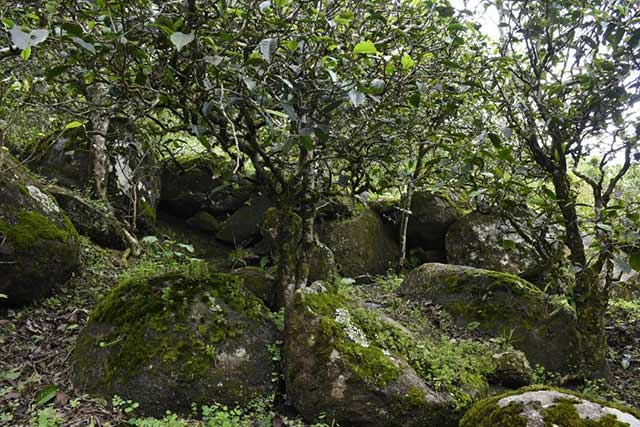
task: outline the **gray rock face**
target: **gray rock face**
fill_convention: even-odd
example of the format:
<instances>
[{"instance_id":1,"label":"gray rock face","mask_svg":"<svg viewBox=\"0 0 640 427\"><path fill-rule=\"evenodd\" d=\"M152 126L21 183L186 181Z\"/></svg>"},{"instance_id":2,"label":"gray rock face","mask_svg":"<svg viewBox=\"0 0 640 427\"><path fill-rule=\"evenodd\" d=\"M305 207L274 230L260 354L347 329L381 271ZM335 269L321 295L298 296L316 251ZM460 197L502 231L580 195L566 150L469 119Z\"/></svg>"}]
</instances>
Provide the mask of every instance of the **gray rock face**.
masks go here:
<instances>
[{"instance_id":1,"label":"gray rock face","mask_svg":"<svg viewBox=\"0 0 640 427\"><path fill-rule=\"evenodd\" d=\"M122 283L97 305L86 327L81 331L71 357L74 385L85 391L107 397L116 394L138 402L142 413L153 416L161 416L166 410L189 413L192 403L200 405L216 402L231 406L246 404L255 397L273 392L272 376L274 367L267 346L276 341L277 333L262 302L242 287L237 279L225 274L186 270L150 277L136 277Z\"/></svg>"},{"instance_id":2,"label":"gray rock face","mask_svg":"<svg viewBox=\"0 0 640 427\"><path fill-rule=\"evenodd\" d=\"M51 195L46 192L26 169L11 157L0 151L0 156L4 157L0 164L0 293L8 297L0 299L0 304L9 305L17 305L27 303L47 295L53 287L64 283L78 266L79 260L79 243L77 231Z\"/></svg>"},{"instance_id":3,"label":"gray rock face","mask_svg":"<svg viewBox=\"0 0 640 427\"><path fill-rule=\"evenodd\" d=\"M577 341L576 318L569 306L554 301L529 282L509 274L463 266L439 264L425 264L410 272L405 279L399 291L403 296L431 302L440 305L451 314L455 322L462 325L478 321L480 330L510 340L515 348L524 352L531 364L540 364L553 371L566 371L570 366Z\"/></svg>"},{"instance_id":4,"label":"gray rock face","mask_svg":"<svg viewBox=\"0 0 640 427\"><path fill-rule=\"evenodd\" d=\"M270 199L265 196L254 196L243 206L226 219L221 225L216 237L219 240L228 243L238 245L249 242L259 237L264 216L267 210L273 205Z\"/></svg>"},{"instance_id":5,"label":"gray rock face","mask_svg":"<svg viewBox=\"0 0 640 427\"><path fill-rule=\"evenodd\" d=\"M449 228L460 216L459 212L452 202L441 196L425 191L418 191L413 196L411 206L411 215L409 218L407 233L407 240L409 247L419 247L423 249L443 249L445 245L445 236Z\"/></svg>"},{"instance_id":6,"label":"gray rock face","mask_svg":"<svg viewBox=\"0 0 640 427\"><path fill-rule=\"evenodd\" d=\"M233 175L233 167L228 160L220 158L195 157L188 159L170 159L163 164L162 171L162 187L161 202L162 208L179 217L188 218L200 211L204 211L217 217L229 214L241 208L253 193L253 187L248 181Z\"/></svg>"},{"instance_id":7,"label":"gray rock face","mask_svg":"<svg viewBox=\"0 0 640 427\"><path fill-rule=\"evenodd\" d=\"M353 317L352 307L347 304L332 305L331 298L317 282L314 286L296 292L293 304L289 307L286 319L284 345L286 392L296 408L307 421L312 422L325 415L324 422L335 420L338 424L356 427L392 427L450 427L457 426L457 418L449 394L434 391L399 354L384 351L374 343ZM388 323L388 330L395 330L394 326Z\"/></svg>"},{"instance_id":8,"label":"gray rock face","mask_svg":"<svg viewBox=\"0 0 640 427\"><path fill-rule=\"evenodd\" d=\"M474 212L460 219L449 228L446 237L446 253L448 262L452 264L464 265L518 275L524 277L532 277L540 273L544 267L537 256L533 247L527 244L509 224L496 217L478 212Z\"/></svg>"},{"instance_id":9,"label":"gray rock face","mask_svg":"<svg viewBox=\"0 0 640 427\"><path fill-rule=\"evenodd\" d=\"M466 414L461 423L460 427L510 427L516 425L522 425L528 427L543 427L551 425L559 427L585 427L598 425L611 426L640 427L640 419L637 412L629 408L609 406L605 403L597 403L577 394L567 391L539 388L531 390L525 389L520 393L495 397L479 403Z\"/></svg>"},{"instance_id":10,"label":"gray rock face","mask_svg":"<svg viewBox=\"0 0 640 427\"><path fill-rule=\"evenodd\" d=\"M385 225L379 215L373 209L365 208L352 217L336 221L325 222L319 229L319 239L333 251L339 272L345 277L362 278L371 275L383 274L395 265L399 256L399 248L390 231Z\"/></svg>"},{"instance_id":11,"label":"gray rock face","mask_svg":"<svg viewBox=\"0 0 640 427\"><path fill-rule=\"evenodd\" d=\"M60 206L65 212L79 233L87 236L96 243L102 246L117 249L125 249L126 245L119 233L119 229L117 224L118 220L111 213L108 209L97 201L85 199L72 191L58 186L51 185L46 188L55 198Z\"/></svg>"},{"instance_id":12,"label":"gray rock face","mask_svg":"<svg viewBox=\"0 0 640 427\"><path fill-rule=\"evenodd\" d=\"M508 351L492 355L496 364L496 369L489 379L492 384L499 385L509 388L517 388L529 385L533 382L533 371L524 353L520 351Z\"/></svg>"},{"instance_id":13,"label":"gray rock face","mask_svg":"<svg viewBox=\"0 0 640 427\"><path fill-rule=\"evenodd\" d=\"M107 137L108 155L109 159L107 184L110 202L118 212L118 216L129 223L135 214L137 223L143 227L150 228L155 222L155 213L160 197L160 170L155 154L146 143L139 139L132 127L126 124L121 120L113 119ZM59 136L43 140L38 146L38 151L42 153L30 165L36 172L55 181L61 186L82 190L90 187L91 177L91 162L88 138L83 127L79 127L62 132Z\"/></svg>"}]
</instances>

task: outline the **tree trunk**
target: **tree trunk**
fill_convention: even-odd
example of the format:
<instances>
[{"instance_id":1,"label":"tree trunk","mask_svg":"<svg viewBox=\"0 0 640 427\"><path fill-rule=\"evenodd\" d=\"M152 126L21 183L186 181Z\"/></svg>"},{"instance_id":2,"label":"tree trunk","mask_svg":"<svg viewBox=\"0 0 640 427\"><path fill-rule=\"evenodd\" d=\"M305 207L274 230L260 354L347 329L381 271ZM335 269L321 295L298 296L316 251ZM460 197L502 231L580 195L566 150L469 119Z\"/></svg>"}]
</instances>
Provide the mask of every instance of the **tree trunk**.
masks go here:
<instances>
[{"instance_id":1,"label":"tree trunk","mask_svg":"<svg viewBox=\"0 0 640 427\"><path fill-rule=\"evenodd\" d=\"M96 193L101 200L108 201L107 187L108 181L108 158L106 137L110 122L109 117L96 110L91 117L91 128L90 149L92 164L94 183Z\"/></svg>"},{"instance_id":2,"label":"tree trunk","mask_svg":"<svg viewBox=\"0 0 640 427\"><path fill-rule=\"evenodd\" d=\"M608 302L607 293L601 290L600 281L601 267L589 266L587 260L583 241L579 226L575 199L571 193L570 183L566 173L556 168L552 177L556 195L557 204L563 215L565 228L565 242L570 251L570 258L574 266L579 270L576 274L576 280L573 293L577 317L577 327L579 336L578 361L578 376L585 378L597 378L606 376L608 370L606 356L606 338L604 324L604 319Z\"/></svg>"},{"instance_id":3,"label":"tree trunk","mask_svg":"<svg viewBox=\"0 0 640 427\"><path fill-rule=\"evenodd\" d=\"M584 274L578 273L576 277L576 283L574 292L577 321L579 345L578 352L578 375L583 378L600 378L608 376L609 372L606 356L607 343L605 332L605 319L608 302L608 298L600 289L600 278L598 274L588 271Z\"/></svg>"},{"instance_id":4,"label":"tree trunk","mask_svg":"<svg viewBox=\"0 0 640 427\"><path fill-rule=\"evenodd\" d=\"M411 180L407 186L406 195L402 205L400 231L400 248L401 250L398 269L401 271L406 267L407 249L407 236L408 224L411 212L411 207L414 189L414 184Z\"/></svg>"}]
</instances>

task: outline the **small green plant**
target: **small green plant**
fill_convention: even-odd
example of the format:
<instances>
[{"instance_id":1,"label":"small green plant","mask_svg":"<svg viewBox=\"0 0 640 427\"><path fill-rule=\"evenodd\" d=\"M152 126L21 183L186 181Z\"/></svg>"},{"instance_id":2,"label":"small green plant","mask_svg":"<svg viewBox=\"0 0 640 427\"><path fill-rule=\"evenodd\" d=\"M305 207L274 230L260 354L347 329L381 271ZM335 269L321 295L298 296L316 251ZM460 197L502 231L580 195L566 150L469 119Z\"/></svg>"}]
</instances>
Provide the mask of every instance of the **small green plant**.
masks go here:
<instances>
[{"instance_id":1,"label":"small green plant","mask_svg":"<svg viewBox=\"0 0 640 427\"><path fill-rule=\"evenodd\" d=\"M514 343L519 340L514 336L515 329L509 329L503 328L498 335L494 338L490 340L500 348L500 349L505 350L512 349Z\"/></svg>"},{"instance_id":2,"label":"small green plant","mask_svg":"<svg viewBox=\"0 0 640 427\"><path fill-rule=\"evenodd\" d=\"M228 254L228 259L232 264L232 268L236 268L240 266L246 267L248 265L248 261L257 259L257 255L249 249L239 246L234 249Z\"/></svg>"},{"instance_id":3,"label":"small green plant","mask_svg":"<svg viewBox=\"0 0 640 427\"><path fill-rule=\"evenodd\" d=\"M279 311L275 312L272 313L272 320L276 327L280 332L284 331L285 316L285 312L283 307Z\"/></svg>"},{"instance_id":4,"label":"small green plant","mask_svg":"<svg viewBox=\"0 0 640 427\"><path fill-rule=\"evenodd\" d=\"M533 384L554 385L560 385L561 381L561 376L558 372L548 371L541 365L536 365L533 370Z\"/></svg>"},{"instance_id":5,"label":"small green plant","mask_svg":"<svg viewBox=\"0 0 640 427\"><path fill-rule=\"evenodd\" d=\"M170 413L172 412L168 412L162 419L151 418L137 419L130 419L128 422L129 425L137 427L187 427L191 426L195 424L187 420L180 418L175 414Z\"/></svg>"},{"instance_id":6,"label":"small green plant","mask_svg":"<svg viewBox=\"0 0 640 427\"><path fill-rule=\"evenodd\" d=\"M128 400L121 397L115 394L112 400L113 408L126 414L130 414L134 411L139 407L138 403L132 400Z\"/></svg>"},{"instance_id":7,"label":"small green plant","mask_svg":"<svg viewBox=\"0 0 640 427\"><path fill-rule=\"evenodd\" d=\"M36 416L32 416L29 421L30 427L59 427L63 421L59 415L56 409L52 407L46 407L37 411Z\"/></svg>"}]
</instances>

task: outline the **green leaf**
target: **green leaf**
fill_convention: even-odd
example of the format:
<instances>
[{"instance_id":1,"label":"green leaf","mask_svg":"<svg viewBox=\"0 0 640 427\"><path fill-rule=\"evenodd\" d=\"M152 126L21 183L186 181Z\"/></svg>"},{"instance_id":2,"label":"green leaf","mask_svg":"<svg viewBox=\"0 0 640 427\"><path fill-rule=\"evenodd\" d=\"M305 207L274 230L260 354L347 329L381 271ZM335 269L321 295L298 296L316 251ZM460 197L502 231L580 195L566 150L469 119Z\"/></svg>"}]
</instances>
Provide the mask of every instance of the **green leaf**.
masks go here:
<instances>
[{"instance_id":1,"label":"green leaf","mask_svg":"<svg viewBox=\"0 0 640 427\"><path fill-rule=\"evenodd\" d=\"M0 293L0 299L8 299L8 296L5 294Z\"/></svg>"},{"instance_id":2,"label":"green leaf","mask_svg":"<svg viewBox=\"0 0 640 427\"><path fill-rule=\"evenodd\" d=\"M171 41L178 51L179 51L184 47L190 43L195 39L195 34L191 33L186 34L181 32L174 32L170 37Z\"/></svg>"},{"instance_id":3,"label":"green leaf","mask_svg":"<svg viewBox=\"0 0 640 427\"><path fill-rule=\"evenodd\" d=\"M375 46L373 42L369 41L362 41L364 42L360 42L354 47L353 52L355 54L377 54L379 53Z\"/></svg>"},{"instance_id":4,"label":"green leaf","mask_svg":"<svg viewBox=\"0 0 640 427\"><path fill-rule=\"evenodd\" d=\"M69 123L64 127L64 130L74 129L75 128L83 126L83 123L78 121L73 121Z\"/></svg>"},{"instance_id":5,"label":"green leaf","mask_svg":"<svg viewBox=\"0 0 640 427\"><path fill-rule=\"evenodd\" d=\"M286 113L270 109L265 109L265 113L266 112L273 115L284 118L289 118L289 117Z\"/></svg>"},{"instance_id":6,"label":"green leaf","mask_svg":"<svg viewBox=\"0 0 640 427\"><path fill-rule=\"evenodd\" d=\"M639 253L635 253L630 255L629 258L629 264L633 270L640 272L640 251Z\"/></svg>"},{"instance_id":7,"label":"green leaf","mask_svg":"<svg viewBox=\"0 0 640 427\"><path fill-rule=\"evenodd\" d=\"M21 56L25 61L28 60L31 54L31 47L27 47L26 49L22 50L21 54L20 54Z\"/></svg>"},{"instance_id":8,"label":"green leaf","mask_svg":"<svg viewBox=\"0 0 640 427\"><path fill-rule=\"evenodd\" d=\"M448 25L447 30L450 32L455 32L462 31L466 30L466 27L461 23L460 23L455 22Z\"/></svg>"},{"instance_id":9,"label":"green leaf","mask_svg":"<svg viewBox=\"0 0 640 427\"><path fill-rule=\"evenodd\" d=\"M402 67L406 70L414 67L415 65L415 61L409 55L405 53L402 57L401 60Z\"/></svg>"},{"instance_id":10,"label":"green leaf","mask_svg":"<svg viewBox=\"0 0 640 427\"><path fill-rule=\"evenodd\" d=\"M158 242L159 240L156 236L150 235L149 236L145 236L145 237L141 239L141 242L145 244L153 244Z\"/></svg>"},{"instance_id":11,"label":"green leaf","mask_svg":"<svg viewBox=\"0 0 640 427\"><path fill-rule=\"evenodd\" d=\"M38 406L45 404L54 398L59 390L59 387L55 385L51 385L46 387L38 392L35 398L35 404Z\"/></svg>"}]
</instances>

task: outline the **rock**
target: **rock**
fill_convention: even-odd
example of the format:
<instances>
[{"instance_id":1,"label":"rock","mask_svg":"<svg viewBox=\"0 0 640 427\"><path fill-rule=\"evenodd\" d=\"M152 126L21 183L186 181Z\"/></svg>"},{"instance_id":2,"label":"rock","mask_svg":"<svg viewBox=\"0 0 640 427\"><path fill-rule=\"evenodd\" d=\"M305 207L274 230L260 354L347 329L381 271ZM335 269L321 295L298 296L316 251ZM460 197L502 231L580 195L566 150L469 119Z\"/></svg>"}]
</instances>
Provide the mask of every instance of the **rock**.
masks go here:
<instances>
[{"instance_id":1,"label":"rock","mask_svg":"<svg viewBox=\"0 0 640 427\"><path fill-rule=\"evenodd\" d=\"M118 224L118 220L112 214L109 209L99 201L85 198L68 189L50 184L47 189L55 198L59 205L65 212L79 233L87 236L93 241L101 246L121 250L126 248L126 242L122 240L119 229L123 226Z\"/></svg>"},{"instance_id":2,"label":"rock","mask_svg":"<svg viewBox=\"0 0 640 427\"><path fill-rule=\"evenodd\" d=\"M506 222L494 216L481 213L477 211L463 217L450 227L446 237L446 253L448 262L452 264L464 265L518 275L527 278L535 278L545 267L538 257L533 247L526 243L514 229Z\"/></svg>"},{"instance_id":3,"label":"rock","mask_svg":"<svg viewBox=\"0 0 640 427\"><path fill-rule=\"evenodd\" d=\"M200 211L186 221L188 225L194 228L207 233L215 234L220 228L221 223L218 219L211 214L204 211Z\"/></svg>"},{"instance_id":4,"label":"rock","mask_svg":"<svg viewBox=\"0 0 640 427\"><path fill-rule=\"evenodd\" d=\"M155 223L156 209L159 201L161 180L159 169L154 151L136 134L135 129L123 119L113 118L107 134L109 165L107 188L110 202L116 210L119 218L130 224L135 213L137 224L148 229ZM92 189L91 159L88 138L83 126L58 133L39 142L35 149L36 154L35 161L29 164L36 172L53 180L61 186L81 190Z\"/></svg>"},{"instance_id":5,"label":"rock","mask_svg":"<svg viewBox=\"0 0 640 427\"><path fill-rule=\"evenodd\" d=\"M363 208L352 217L337 221L326 222L319 228L319 239L333 251L338 269L342 276L361 279L371 275L378 275L386 273L389 269L394 267L399 257L399 248L390 231L385 225L380 217L373 209Z\"/></svg>"},{"instance_id":6,"label":"rock","mask_svg":"<svg viewBox=\"0 0 640 427\"><path fill-rule=\"evenodd\" d=\"M71 356L72 380L81 390L106 397L117 395L139 402L142 414L161 417L167 410L183 413L190 412L192 404L200 405L215 402L231 406L246 404L255 397L273 392L271 356L266 347L276 341L277 333L267 310L259 299L239 285L239 280L226 274L206 272L204 268L189 267L182 270L149 277L135 276L121 283L96 306L86 326L79 334L75 348Z\"/></svg>"},{"instance_id":7,"label":"rock","mask_svg":"<svg viewBox=\"0 0 640 427\"><path fill-rule=\"evenodd\" d=\"M255 266L249 266L236 269L232 272L232 276L240 278L245 288L251 291L256 296L263 301L267 307L271 307L275 299L275 290L276 282L275 277L263 269Z\"/></svg>"},{"instance_id":8,"label":"rock","mask_svg":"<svg viewBox=\"0 0 640 427\"><path fill-rule=\"evenodd\" d=\"M611 403L600 401L595 401L585 396L566 390L548 388L543 386L526 388L487 399L478 403L466 414L460 423L460 427L545 427L549 426L560 427L640 427L640 413L636 410Z\"/></svg>"},{"instance_id":9,"label":"rock","mask_svg":"<svg viewBox=\"0 0 640 427\"><path fill-rule=\"evenodd\" d=\"M309 278L308 279L310 283L320 280L321 281L327 281L331 282L337 275L337 268L334 254L328 246L321 242L317 241L314 245L310 252Z\"/></svg>"},{"instance_id":10,"label":"rock","mask_svg":"<svg viewBox=\"0 0 640 427\"><path fill-rule=\"evenodd\" d=\"M79 263L79 239L76 229L58 205L53 197L46 192L26 169L6 153L0 151L0 155L5 157L0 163L0 293L8 297L0 300L0 304L9 305L17 305L27 303L46 296L54 286L63 284L76 269Z\"/></svg>"},{"instance_id":11,"label":"rock","mask_svg":"<svg viewBox=\"0 0 640 427\"><path fill-rule=\"evenodd\" d=\"M249 242L260 236L261 227L265 213L273 204L267 196L254 196L246 204L236 211L221 224L220 229L216 235L217 239L226 243L237 245Z\"/></svg>"},{"instance_id":12,"label":"rock","mask_svg":"<svg viewBox=\"0 0 640 427\"><path fill-rule=\"evenodd\" d=\"M229 214L241 208L249 199L253 192L253 187L250 182L233 174L234 166L228 159L216 156L194 155L165 161L162 168L162 182L161 207L178 217L189 218L201 210L218 217Z\"/></svg>"},{"instance_id":13,"label":"rock","mask_svg":"<svg viewBox=\"0 0 640 427\"><path fill-rule=\"evenodd\" d=\"M547 370L558 371L567 371L572 363L571 359L577 344L577 335L575 315L569 306L547 296L532 284L516 276L508 274L462 266L439 264L425 264L410 272L398 291L404 296L416 300L418 299L440 305L451 314L456 324L465 325L478 322L478 329L511 342L515 348L524 352L531 363L543 365Z\"/></svg>"},{"instance_id":14,"label":"rock","mask_svg":"<svg viewBox=\"0 0 640 427\"><path fill-rule=\"evenodd\" d=\"M482 380L477 380L473 385L460 383L459 388L438 391L433 384L439 381L437 373L428 371L435 363L415 363L414 367L407 358L436 354L437 350L431 346L421 347L400 327L371 310L359 306L340 295L327 290L317 282L310 287L297 291L287 312L284 337L284 365L287 394L294 406L307 421L314 422L325 414L324 422L357 427L374 426L441 427L456 426L460 417L459 408L473 399L465 392L474 389ZM465 398L455 402L462 392ZM449 372L459 372L454 366Z\"/></svg>"},{"instance_id":15,"label":"rock","mask_svg":"<svg viewBox=\"0 0 640 427\"><path fill-rule=\"evenodd\" d=\"M461 214L452 202L444 196L425 191L416 191L412 197L411 212L409 219L407 231L407 242L409 247L419 247L425 249L444 249L445 245L445 236L450 226L460 218Z\"/></svg>"},{"instance_id":16,"label":"rock","mask_svg":"<svg viewBox=\"0 0 640 427\"><path fill-rule=\"evenodd\" d=\"M524 353L520 351L506 351L492 355L496 364L496 371L489 376L489 383L502 386L509 388L518 388L532 384L533 379L533 371Z\"/></svg>"}]
</instances>

